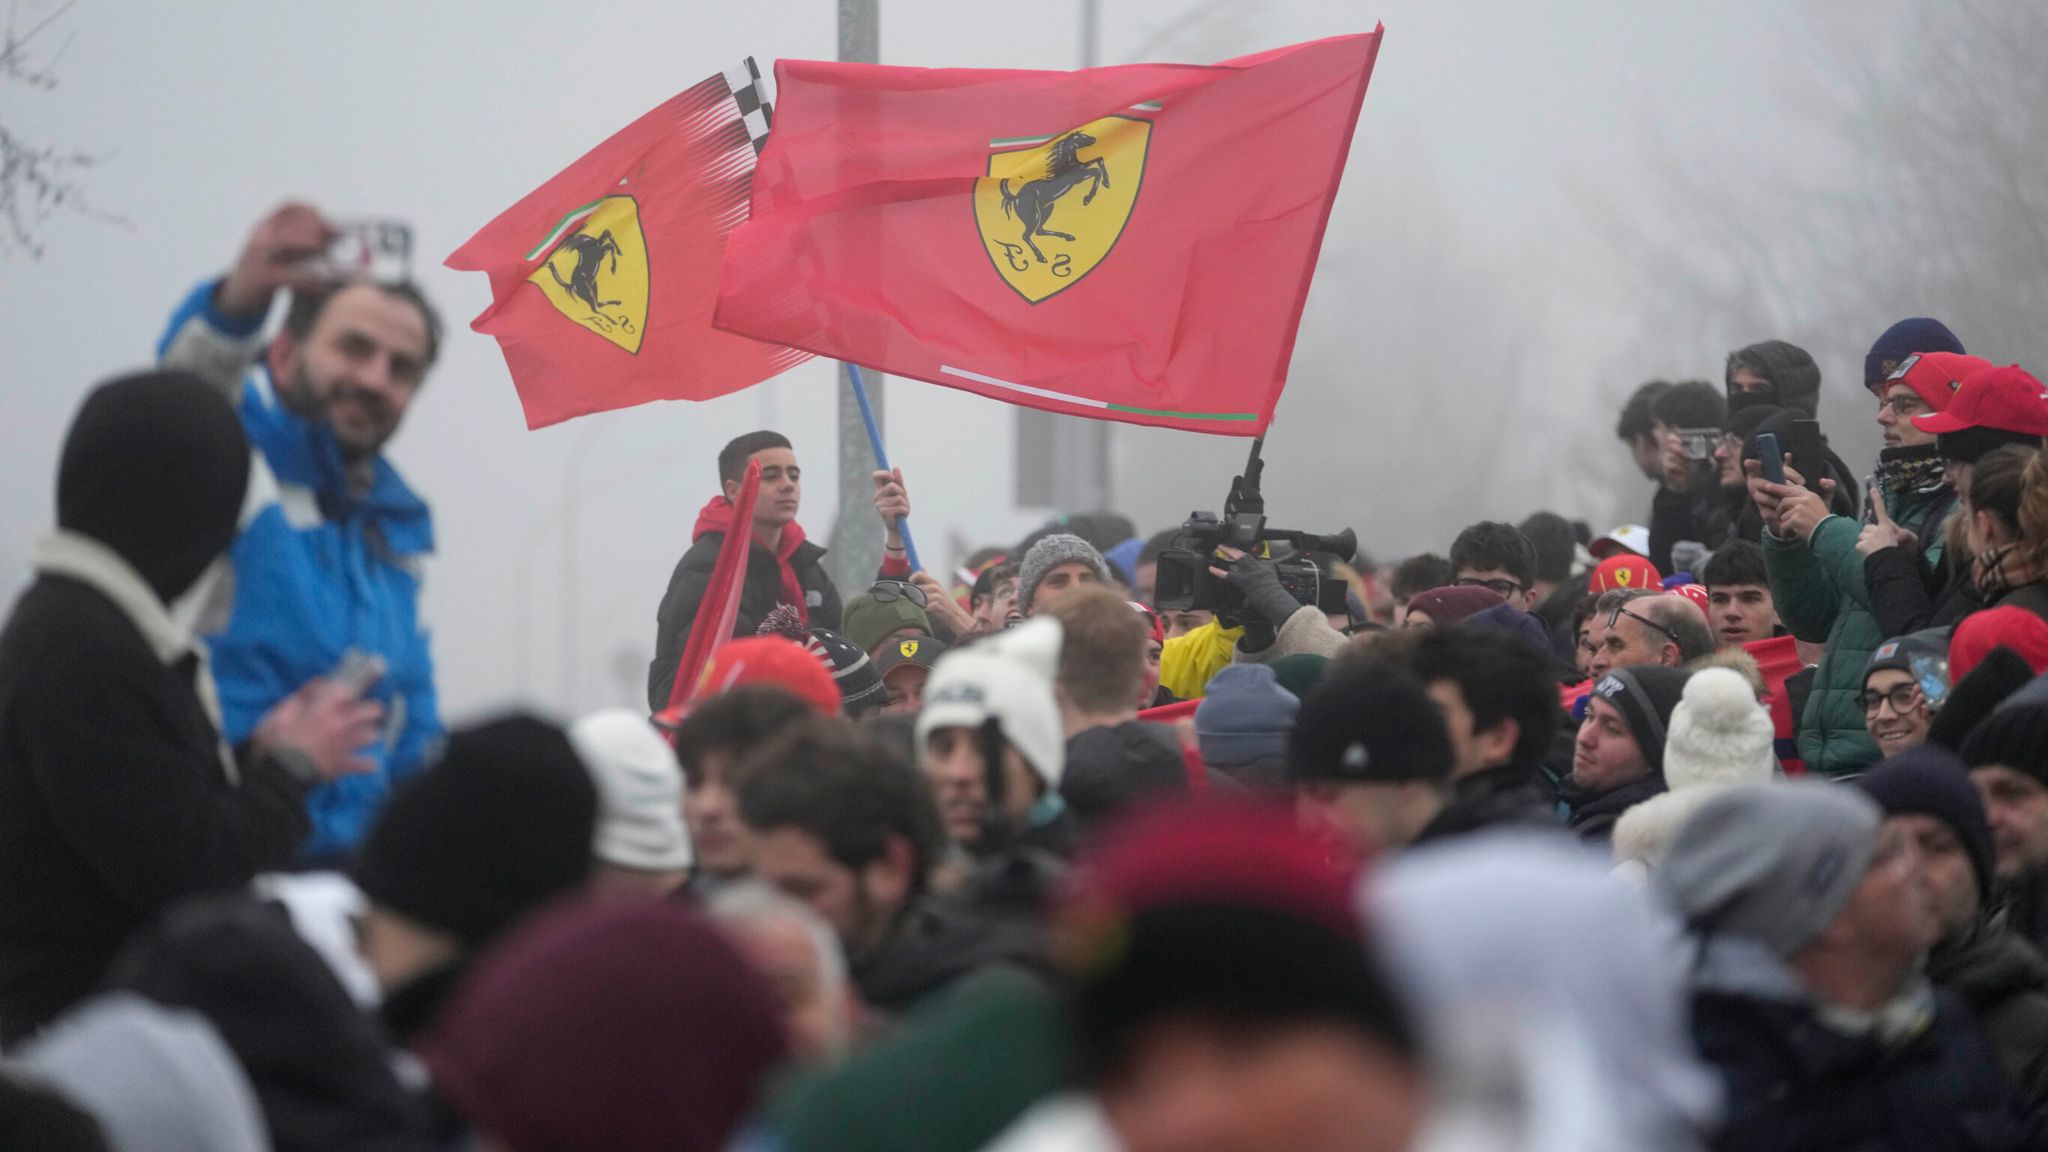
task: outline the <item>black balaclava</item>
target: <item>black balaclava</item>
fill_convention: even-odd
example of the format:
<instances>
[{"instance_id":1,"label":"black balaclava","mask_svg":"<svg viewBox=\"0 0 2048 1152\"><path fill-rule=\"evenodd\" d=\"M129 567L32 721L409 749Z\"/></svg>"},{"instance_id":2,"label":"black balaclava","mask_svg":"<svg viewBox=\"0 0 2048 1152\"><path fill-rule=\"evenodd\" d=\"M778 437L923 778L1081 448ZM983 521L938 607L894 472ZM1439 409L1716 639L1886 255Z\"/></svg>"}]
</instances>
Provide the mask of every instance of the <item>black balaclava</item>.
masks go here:
<instances>
[{"instance_id":1,"label":"black balaclava","mask_svg":"<svg viewBox=\"0 0 2048 1152\"><path fill-rule=\"evenodd\" d=\"M1806 418L1816 417L1821 378L1820 368L1804 349L1783 341L1771 340L1749 346L1730 354L1726 375L1731 378L1735 368L1744 366L1771 383L1768 389L1752 392L1740 392L1724 380L1730 413L1758 404L1772 404L1797 410Z\"/></svg>"},{"instance_id":2,"label":"black balaclava","mask_svg":"<svg viewBox=\"0 0 2048 1152\"><path fill-rule=\"evenodd\" d=\"M96 387L80 406L61 451L57 485L57 520L59 527L92 538L123 557L167 605L188 590L233 541L248 482L251 451L236 414L218 392L188 372L160 371L123 376Z\"/></svg>"}]
</instances>

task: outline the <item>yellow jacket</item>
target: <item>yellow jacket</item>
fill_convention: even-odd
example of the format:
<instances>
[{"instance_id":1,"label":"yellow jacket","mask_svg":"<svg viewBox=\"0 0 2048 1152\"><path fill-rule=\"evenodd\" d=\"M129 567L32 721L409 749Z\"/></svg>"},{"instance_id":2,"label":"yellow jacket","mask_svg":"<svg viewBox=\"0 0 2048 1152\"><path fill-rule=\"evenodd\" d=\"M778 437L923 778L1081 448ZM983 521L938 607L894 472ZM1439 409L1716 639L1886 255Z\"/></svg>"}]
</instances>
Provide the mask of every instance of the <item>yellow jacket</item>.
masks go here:
<instances>
[{"instance_id":1,"label":"yellow jacket","mask_svg":"<svg viewBox=\"0 0 2048 1152\"><path fill-rule=\"evenodd\" d=\"M1161 684L1176 697L1187 700L1203 697L1209 679L1232 662L1236 645L1243 632L1242 627L1226 628L1213 621L1164 642L1161 659Z\"/></svg>"}]
</instances>

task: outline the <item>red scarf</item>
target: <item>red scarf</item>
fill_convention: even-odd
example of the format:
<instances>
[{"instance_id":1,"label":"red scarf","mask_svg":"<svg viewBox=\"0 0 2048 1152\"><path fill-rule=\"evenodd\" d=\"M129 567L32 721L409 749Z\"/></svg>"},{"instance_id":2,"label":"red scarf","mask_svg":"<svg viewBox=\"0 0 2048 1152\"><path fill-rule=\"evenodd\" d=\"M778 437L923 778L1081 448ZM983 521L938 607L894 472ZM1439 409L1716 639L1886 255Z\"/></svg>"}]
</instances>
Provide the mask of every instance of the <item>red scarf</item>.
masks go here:
<instances>
[{"instance_id":1,"label":"red scarf","mask_svg":"<svg viewBox=\"0 0 2048 1152\"><path fill-rule=\"evenodd\" d=\"M791 563L794 553L807 539L800 525L792 522L783 527L778 545L774 551L779 570L781 602L794 607L807 625L810 619L804 590ZM733 504L721 494L711 499L700 512L692 536L693 543L711 533L723 534L731 531L734 512Z\"/></svg>"}]
</instances>

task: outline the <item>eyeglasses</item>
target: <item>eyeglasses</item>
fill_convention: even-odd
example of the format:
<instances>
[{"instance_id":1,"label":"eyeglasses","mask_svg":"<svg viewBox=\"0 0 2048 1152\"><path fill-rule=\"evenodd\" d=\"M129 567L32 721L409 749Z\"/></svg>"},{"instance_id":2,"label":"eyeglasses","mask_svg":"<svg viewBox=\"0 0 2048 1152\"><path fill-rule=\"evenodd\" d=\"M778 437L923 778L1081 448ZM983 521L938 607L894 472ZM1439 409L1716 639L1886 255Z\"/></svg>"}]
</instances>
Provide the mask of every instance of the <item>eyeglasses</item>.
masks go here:
<instances>
[{"instance_id":1,"label":"eyeglasses","mask_svg":"<svg viewBox=\"0 0 2048 1152\"><path fill-rule=\"evenodd\" d=\"M879 603L886 603L898 600L908 600L919 608L926 608L928 604L926 593L916 586L903 581L891 580L882 580L874 583L869 590L869 594Z\"/></svg>"},{"instance_id":2,"label":"eyeglasses","mask_svg":"<svg viewBox=\"0 0 2048 1152\"><path fill-rule=\"evenodd\" d=\"M1625 605L1619 605L1609 612L1605 621L1605 627L1612 630L1615 626L1619 617L1625 616L1645 626L1663 634L1683 650L1684 642L1670 629L1628 609Z\"/></svg>"},{"instance_id":3,"label":"eyeglasses","mask_svg":"<svg viewBox=\"0 0 2048 1152\"><path fill-rule=\"evenodd\" d=\"M1487 579L1471 578L1460 578L1453 581L1454 586L1465 587L1481 587L1493 591L1504 599L1508 599L1518 594L1522 586L1515 580L1504 578Z\"/></svg>"},{"instance_id":4,"label":"eyeglasses","mask_svg":"<svg viewBox=\"0 0 2048 1152\"><path fill-rule=\"evenodd\" d=\"M1885 692L1867 689L1860 693L1858 699L1866 716L1878 713L1881 703L1889 701L1894 714L1903 716L1915 706L1922 694L1917 684L1905 683Z\"/></svg>"}]
</instances>

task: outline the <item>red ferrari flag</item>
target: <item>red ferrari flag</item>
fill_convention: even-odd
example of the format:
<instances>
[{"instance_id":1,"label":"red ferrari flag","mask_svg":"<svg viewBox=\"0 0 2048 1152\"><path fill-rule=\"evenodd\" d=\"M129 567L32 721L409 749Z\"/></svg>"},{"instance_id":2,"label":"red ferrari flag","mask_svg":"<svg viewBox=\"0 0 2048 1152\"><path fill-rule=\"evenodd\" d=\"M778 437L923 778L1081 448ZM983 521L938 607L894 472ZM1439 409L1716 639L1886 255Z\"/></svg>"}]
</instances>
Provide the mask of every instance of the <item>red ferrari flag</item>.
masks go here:
<instances>
[{"instance_id":1,"label":"red ferrari flag","mask_svg":"<svg viewBox=\"0 0 2048 1152\"><path fill-rule=\"evenodd\" d=\"M809 358L802 352L715 330L710 323L727 238L746 217L757 149L767 134L769 109L759 96L758 74L751 60L732 72L716 75L665 102L604 142L492 221L446 260L447 267L488 273L494 301L470 326L499 340L531 428L660 399L705 400L746 388Z\"/></svg>"},{"instance_id":2,"label":"red ferrari flag","mask_svg":"<svg viewBox=\"0 0 2048 1152\"><path fill-rule=\"evenodd\" d=\"M1067 72L943 70L780 60L776 64L778 119L754 180L752 217L730 237L715 323L725 330L1048 411L1245 437L1265 431L1282 388L1318 251L1382 33L1377 29L1208 66L1132 65Z\"/></svg>"},{"instance_id":3,"label":"red ferrari flag","mask_svg":"<svg viewBox=\"0 0 2048 1152\"><path fill-rule=\"evenodd\" d=\"M664 715L674 714L694 696L705 669L715 651L731 640L744 587L746 570L752 543L751 531L726 531L715 561L713 572L700 606L698 623L685 643ZM734 525L750 525L761 482L761 467L758 460L750 461L734 503Z\"/></svg>"}]
</instances>

